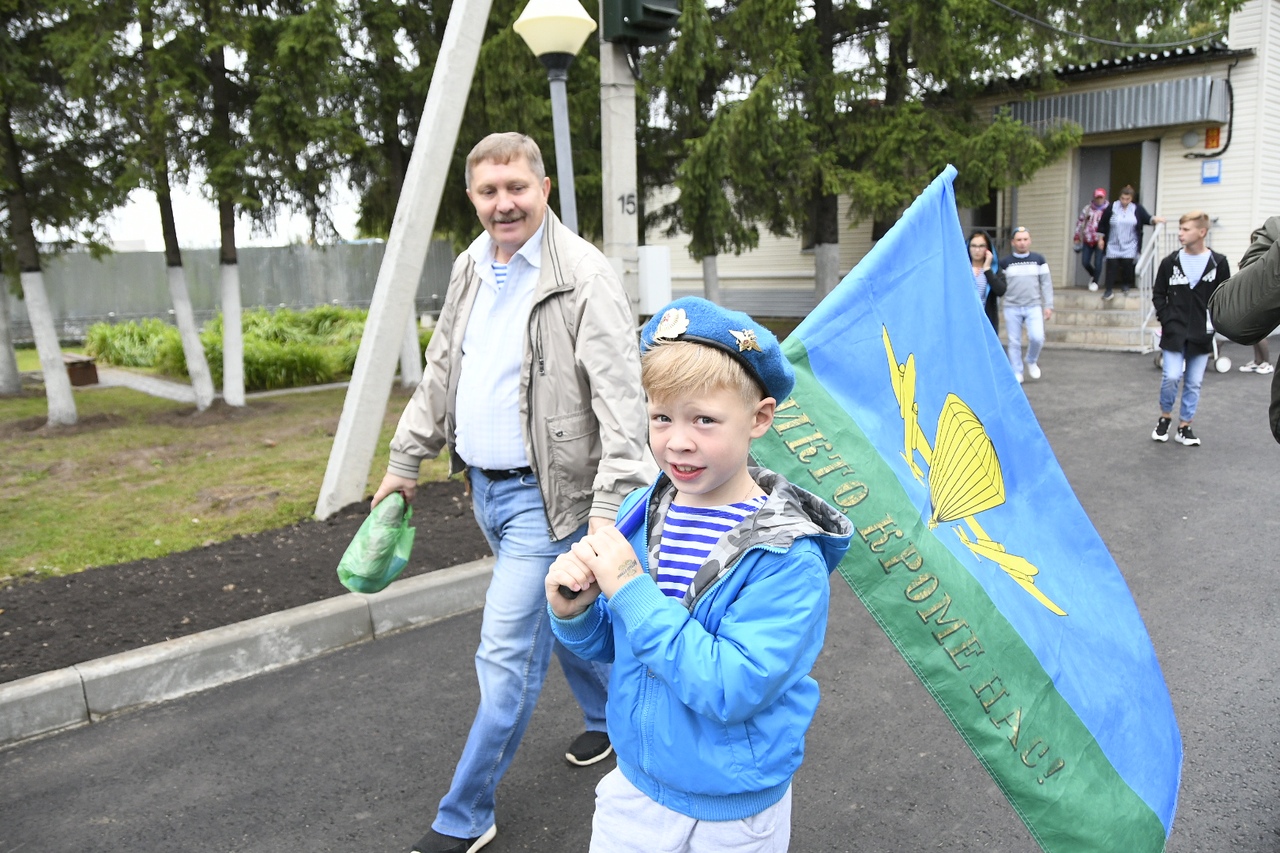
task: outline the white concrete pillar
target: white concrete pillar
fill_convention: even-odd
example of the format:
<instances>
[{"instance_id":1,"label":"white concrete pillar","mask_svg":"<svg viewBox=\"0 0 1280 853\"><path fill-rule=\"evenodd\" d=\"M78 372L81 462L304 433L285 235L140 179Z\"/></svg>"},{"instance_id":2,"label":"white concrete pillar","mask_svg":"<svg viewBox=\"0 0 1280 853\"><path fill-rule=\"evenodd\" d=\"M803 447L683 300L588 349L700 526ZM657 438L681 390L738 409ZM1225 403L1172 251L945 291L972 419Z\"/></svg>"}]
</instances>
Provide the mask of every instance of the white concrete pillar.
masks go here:
<instances>
[{"instance_id":1,"label":"white concrete pillar","mask_svg":"<svg viewBox=\"0 0 1280 853\"><path fill-rule=\"evenodd\" d=\"M639 213L640 205L636 156L636 104L635 81L628 63L626 45L601 41L600 53L602 144L602 177L604 253L618 270L634 311L639 301L638 270ZM603 21L603 7L599 15Z\"/></svg>"},{"instance_id":2,"label":"white concrete pillar","mask_svg":"<svg viewBox=\"0 0 1280 853\"><path fill-rule=\"evenodd\" d=\"M447 172L456 143L492 0L458 0L451 8L405 180L378 275L368 315L315 512L318 518L328 518L340 509L363 498L404 334L404 315L411 312L430 243Z\"/></svg>"}]
</instances>

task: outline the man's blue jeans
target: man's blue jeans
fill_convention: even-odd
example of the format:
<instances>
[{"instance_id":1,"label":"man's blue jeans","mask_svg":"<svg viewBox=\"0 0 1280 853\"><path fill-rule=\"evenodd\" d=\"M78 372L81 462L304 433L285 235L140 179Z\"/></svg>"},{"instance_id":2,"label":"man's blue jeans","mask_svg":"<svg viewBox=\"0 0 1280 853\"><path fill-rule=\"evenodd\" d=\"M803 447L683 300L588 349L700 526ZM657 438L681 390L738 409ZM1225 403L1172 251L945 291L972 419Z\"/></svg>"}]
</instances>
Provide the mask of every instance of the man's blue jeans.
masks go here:
<instances>
[{"instance_id":1,"label":"man's blue jeans","mask_svg":"<svg viewBox=\"0 0 1280 853\"><path fill-rule=\"evenodd\" d=\"M474 660L482 698L449 791L441 801L433 830L454 837L477 837L494 824L495 789L513 759L540 694L553 650L559 658L572 692L583 709L585 728L605 732L605 711L609 666L580 660L555 640L550 628L543 582L552 562L587 531L585 525L565 540L552 540L539 488L533 475L492 481L474 467L469 472L475 517L496 558L483 613L480 644Z\"/></svg>"},{"instance_id":2,"label":"man's blue jeans","mask_svg":"<svg viewBox=\"0 0 1280 853\"><path fill-rule=\"evenodd\" d=\"M1209 353L1186 355L1184 350L1176 351L1162 350L1162 380L1159 398L1161 413L1172 413L1174 404L1177 399L1180 381L1182 386L1181 404L1179 413L1180 423L1190 423L1195 416L1203 377L1210 357Z\"/></svg>"},{"instance_id":3,"label":"man's blue jeans","mask_svg":"<svg viewBox=\"0 0 1280 853\"><path fill-rule=\"evenodd\" d=\"M1025 325L1028 339L1027 363L1036 364L1045 340L1043 309L1039 306L1015 306L1005 305L1003 310L1006 324L1007 340L1007 352L1014 373L1018 376L1023 376L1022 345L1022 333Z\"/></svg>"}]
</instances>

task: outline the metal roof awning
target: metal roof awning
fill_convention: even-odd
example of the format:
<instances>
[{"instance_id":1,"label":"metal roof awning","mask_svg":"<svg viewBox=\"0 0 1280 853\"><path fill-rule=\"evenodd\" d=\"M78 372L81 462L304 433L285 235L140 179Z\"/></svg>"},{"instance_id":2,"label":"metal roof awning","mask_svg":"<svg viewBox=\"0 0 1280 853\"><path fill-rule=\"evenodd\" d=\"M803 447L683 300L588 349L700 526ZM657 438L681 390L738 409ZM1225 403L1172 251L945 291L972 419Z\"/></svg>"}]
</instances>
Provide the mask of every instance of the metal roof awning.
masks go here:
<instances>
[{"instance_id":1,"label":"metal roof awning","mask_svg":"<svg viewBox=\"0 0 1280 853\"><path fill-rule=\"evenodd\" d=\"M1226 124L1229 119L1230 96L1228 81L1202 76L1112 89L1047 96L1031 101L1020 101L1009 104L1012 116L1028 125L1041 126L1062 121L1070 121L1080 125L1085 135L1203 123Z\"/></svg>"}]
</instances>

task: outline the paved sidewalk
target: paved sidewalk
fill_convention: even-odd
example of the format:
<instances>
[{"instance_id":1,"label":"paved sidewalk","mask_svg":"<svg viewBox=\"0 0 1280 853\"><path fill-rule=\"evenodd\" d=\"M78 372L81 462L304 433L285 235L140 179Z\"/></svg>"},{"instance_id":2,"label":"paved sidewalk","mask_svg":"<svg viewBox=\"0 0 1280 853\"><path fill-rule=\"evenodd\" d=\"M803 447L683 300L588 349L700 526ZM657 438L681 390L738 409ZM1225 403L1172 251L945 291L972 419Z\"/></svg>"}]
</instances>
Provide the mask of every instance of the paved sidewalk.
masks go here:
<instances>
[{"instance_id":1,"label":"paved sidewalk","mask_svg":"<svg viewBox=\"0 0 1280 853\"><path fill-rule=\"evenodd\" d=\"M404 851L426 828L453 768L477 699L472 663L480 616L473 611L378 638L262 673L0 750L0 853L23 851ZM1167 849L1173 853L1209 850L1275 853L1280 827L1278 688L1272 651L1280 644L1280 622L1269 615L1266 593L1280 582L1280 521L1274 513L1280 450L1267 431L1268 378L1235 372L1207 375L1196 427L1205 444L1196 448L1151 442L1159 377L1150 357L1050 350L1042 358L1044 377L1023 387L1071 483L1128 581L1156 646L1182 729L1186 756L1178 819ZM934 850L1025 853L1036 846L967 748L847 587L835 581L829 637L816 673L824 694L796 787L793 851L871 851ZM584 850L589 832L592 784L606 768L570 769L560 754L582 726L561 676L553 674L500 795L495 852ZM181 682L186 659L177 656L142 680L149 686ZM299 627L272 633L275 648L296 649ZM415 591L414 610L445 592ZM1237 365L1248 360L1246 348L1227 346ZM332 618L326 601L307 613ZM228 630L254 633L255 621Z\"/></svg>"},{"instance_id":2,"label":"paved sidewalk","mask_svg":"<svg viewBox=\"0 0 1280 853\"><path fill-rule=\"evenodd\" d=\"M105 366L97 366L98 382L96 386L80 386L80 390L87 390L96 387L126 387L157 397L185 403L195 404L195 392L190 384L144 374L124 369ZM245 393L246 399L255 399L299 393L305 393L346 387L350 383L340 382L269 391ZM215 393L215 399L221 399L221 393Z\"/></svg>"},{"instance_id":3,"label":"paved sidewalk","mask_svg":"<svg viewBox=\"0 0 1280 853\"><path fill-rule=\"evenodd\" d=\"M97 386L81 386L82 389L117 387L126 387L153 396L185 403L195 404L195 392L190 384L147 375L123 369L98 365L97 369L98 381Z\"/></svg>"},{"instance_id":4,"label":"paved sidewalk","mask_svg":"<svg viewBox=\"0 0 1280 853\"><path fill-rule=\"evenodd\" d=\"M352 593L68 667L0 685L0 747L45 734L96 722L115 714L166 701L308 660L347 646L378 639L482 606L494 560L489 558L399 581L378 594L364 595Z\"/></svg>"}]
</instances>

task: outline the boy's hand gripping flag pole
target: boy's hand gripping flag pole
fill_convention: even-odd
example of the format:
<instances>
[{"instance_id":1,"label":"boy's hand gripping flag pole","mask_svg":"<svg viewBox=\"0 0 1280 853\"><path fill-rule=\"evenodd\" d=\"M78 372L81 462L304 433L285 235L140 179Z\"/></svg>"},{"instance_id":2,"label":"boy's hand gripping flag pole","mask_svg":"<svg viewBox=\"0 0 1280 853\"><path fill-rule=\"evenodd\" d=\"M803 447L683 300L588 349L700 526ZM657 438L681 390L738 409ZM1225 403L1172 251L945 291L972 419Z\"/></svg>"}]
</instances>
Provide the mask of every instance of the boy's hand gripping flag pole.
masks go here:
<instances>
[{"instance_id":1,"label":"boy's hand gripping flag pole","mask_svg":"<svg viewBox=\"0 0 1280 853\"><path fill-rule=\"evenodd\" d=\"M1152 646L1127 585L1062 472L977 300L952 188L955 168L947 166L890 231L783 344L798 376L794 394L779 405L772 430L752 447L755 458L842 509L855 526L854 543L839 570L990 773L1045 852L1109 851L1162 851L1173 821L1181 772L1182 745L1169 695Z\"/></svg>"}]
</instances>

